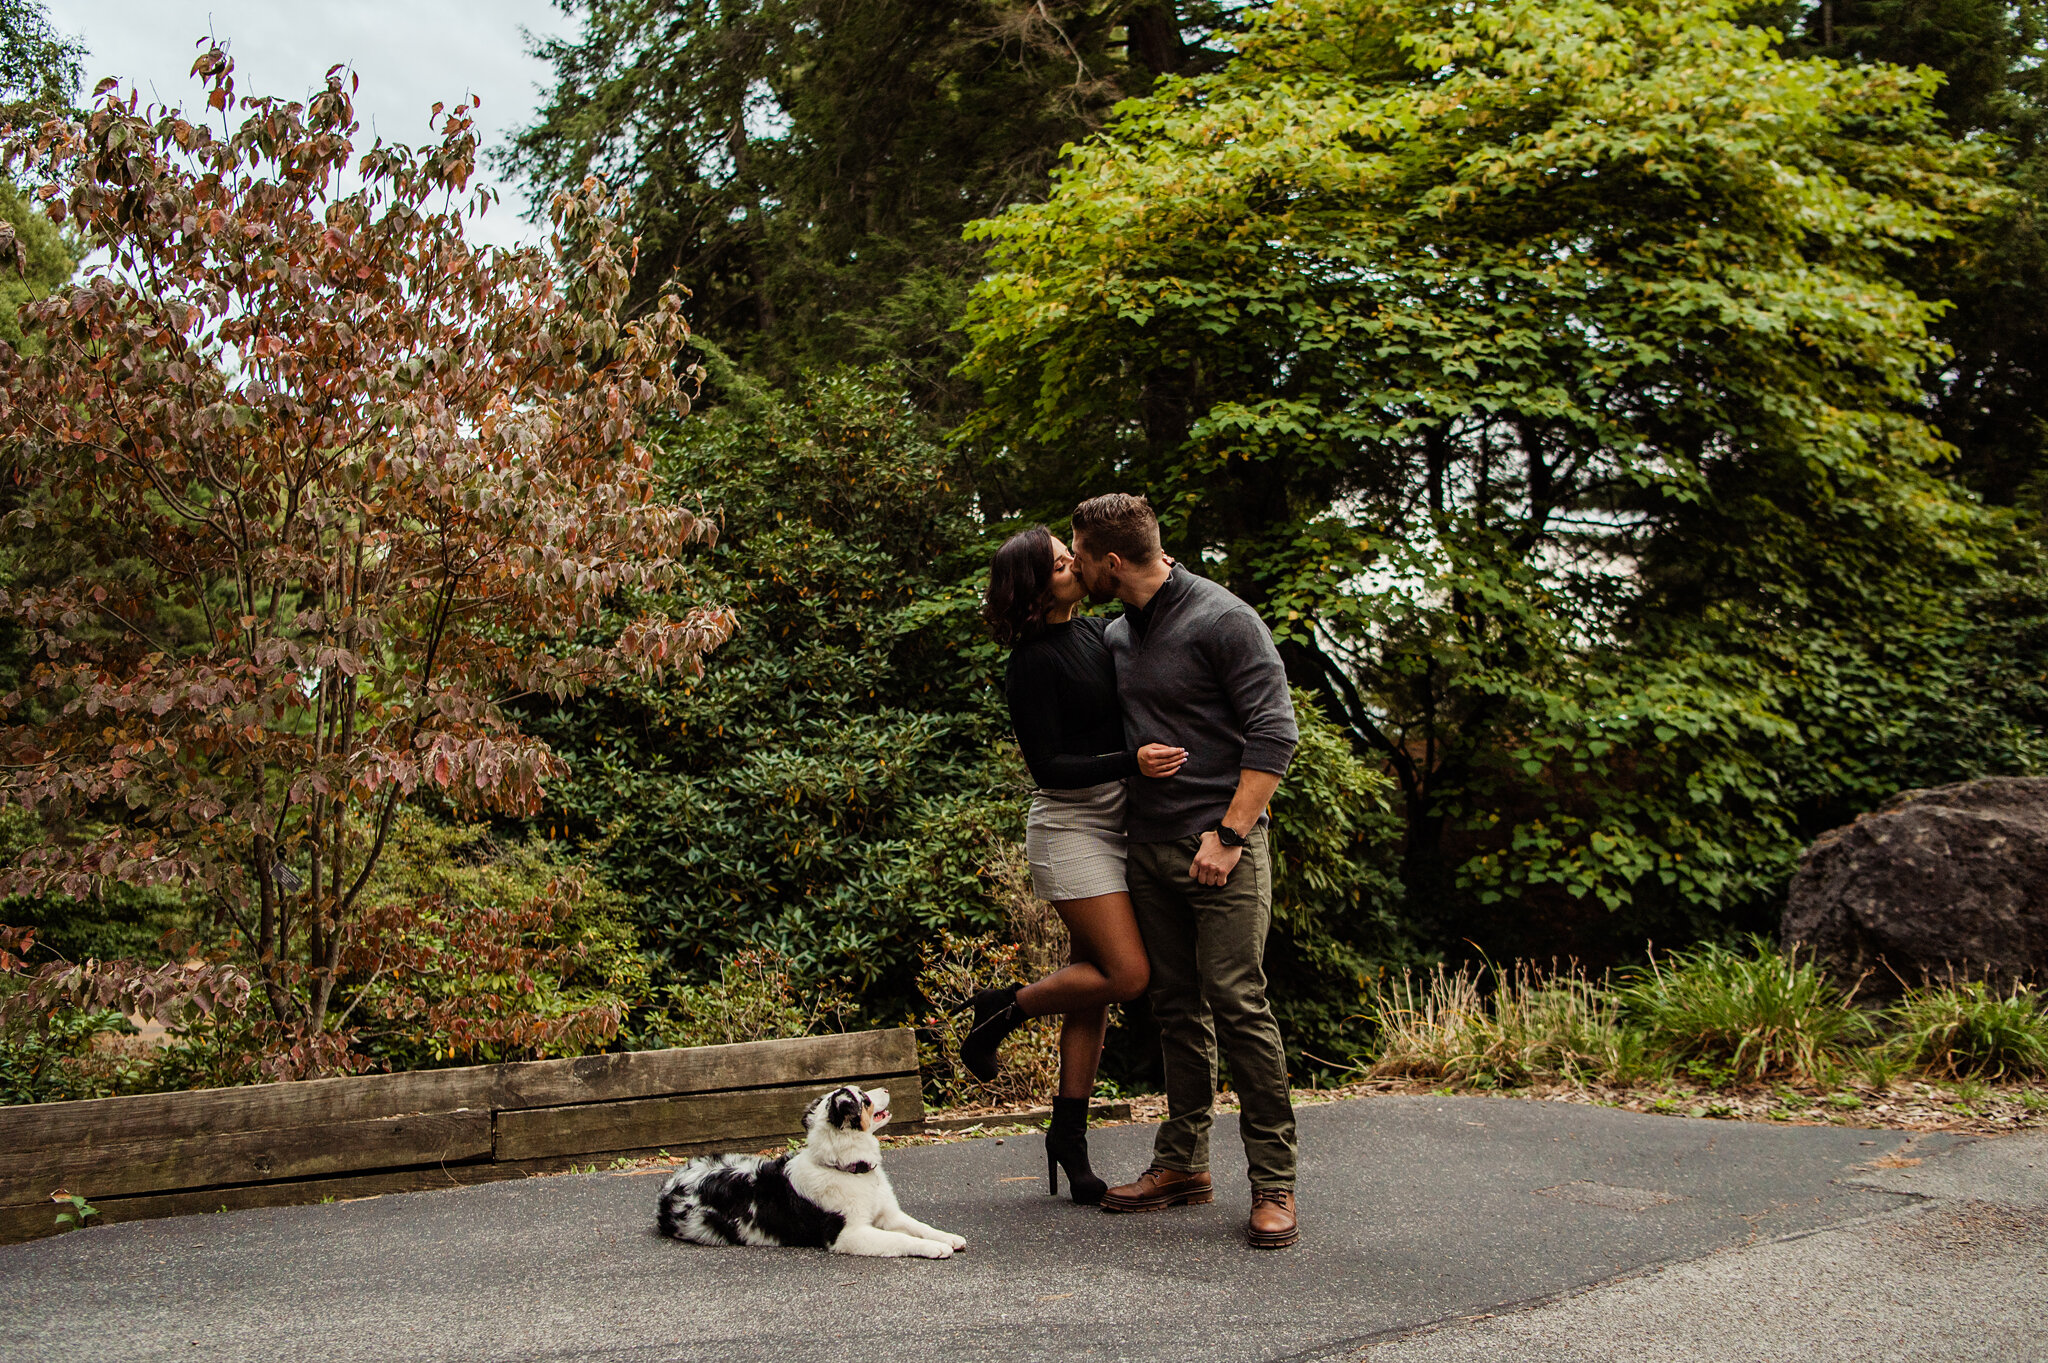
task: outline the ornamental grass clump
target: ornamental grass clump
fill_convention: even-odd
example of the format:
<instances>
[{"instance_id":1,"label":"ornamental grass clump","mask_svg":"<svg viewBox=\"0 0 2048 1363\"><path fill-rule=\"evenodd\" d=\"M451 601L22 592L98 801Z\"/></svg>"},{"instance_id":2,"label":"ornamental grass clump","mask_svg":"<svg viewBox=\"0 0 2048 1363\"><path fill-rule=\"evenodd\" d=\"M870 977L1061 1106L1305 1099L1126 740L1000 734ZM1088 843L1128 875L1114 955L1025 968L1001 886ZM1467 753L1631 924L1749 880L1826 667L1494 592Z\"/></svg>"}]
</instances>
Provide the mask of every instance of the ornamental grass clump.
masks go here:
<instances>
[{"instance_id":1,"label":"ornamental grass clump","mask_svg":"<svg viewBox=\"0 0 2048 1363\"><path fill-rule=\"evenodd\" d=\"M1379 1034L1379 1056L1369 1069L1374 1076L1408 1078L1467 1078L1479 1070L1488 1047L1489 1018L1478 980L1464 968L1452 973L1440 965L1418 979L1409 971L1379 984L1366 1015Z\"/></svg>"},{"instance_id":2,"label":"ornamental grass clump","mask_svg":"<svg viewBox=\"0 0 2048 1363\"><path fill-rule=\"evenodd\" d=\"M1698 1061L1724 1068L1730 1081L1822 1082L1842 1065L1842 1047L1869 1034L1870 1021L1852 1005L1852 995L1833 984L1811 959L1781 953L1764 939L1752 937L1743 951L1715 945L1657 956L1613 993L1624 1022L1640 1030L1649 1047L1675 1061Z\"/></svg>"},{"instance_id":3,"label":"ornamental grass clump","mask_svg":"<svg viewBox=\"0 0 2048 1363\"><path fill-rule=\"evenodd\" d=\"M1978 980L1910 990L1902 1001L1887 1011L1895 1035L1889 1049L1902 1063L1937 1077L1956 1079L2013 1079L2048 1075L2048 1012L2039 993L2022 984L2001 998Z\"/></svg>"},{"instance_id":4,"label":"ornamental grass clump","mask_svg":"<svg viewBox=\"0 0 2048 1363\"><path fill-rule=\"evenodd\" d=\"M1379 1056L1367 1071L1377 1077L1442 1078L1493 1086L1516 1086L1543 1078L1575 1083L1625 1080L1645 1075L1654 1067L1640 1039L1623 1028L1610 991L1573 967L1545 975L1520 962L1510 974L1489 965L1452 971L1440 966L1418 978L1405 972L1378 989L1368 1012L1379 1033Z\"/></svg>"}]
</instances>

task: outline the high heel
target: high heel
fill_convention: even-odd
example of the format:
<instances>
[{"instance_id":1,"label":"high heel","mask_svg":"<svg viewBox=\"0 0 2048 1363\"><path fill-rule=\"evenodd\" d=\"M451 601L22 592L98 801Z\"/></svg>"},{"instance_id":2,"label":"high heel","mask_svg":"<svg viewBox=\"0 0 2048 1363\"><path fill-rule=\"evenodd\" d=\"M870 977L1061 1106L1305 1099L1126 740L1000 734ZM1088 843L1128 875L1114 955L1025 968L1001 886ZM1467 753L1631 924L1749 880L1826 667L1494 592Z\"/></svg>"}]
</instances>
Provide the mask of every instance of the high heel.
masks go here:
<instances>
[{"instance_id":1,"label":"high heel","mask_svg":"<svg viewBox=\"0 0 2048 1363\"><path fill-rule=\"evenodd\" d=\"M1086 1132L1088 1100L1084 1098L1057 1098L1053 1099L1053 1113L1046 1135L1050 1192L1057 1196L1059 1170L1064 1167L1072 1200L1079 1205L1099 1205L1107 1191L1107 1184L1093 1173L1089 1160Z\"/></svg>"},{"instance_id":2,"label":"high heel","mask_svg":"<svg viewBox=\"0 0 2048 1363\"><path fill-rule=\"evenodd\" d=\"M1027 1020L1015 1002L1020 986L1013 985L980 991L960 1011L964 1012L971 1008L974 1014L974 1024L960 1046L960 1062L976 1079L984 1083L993 1081L998 1073L997 1051L1002 1042Z\"/></svg>"}]
</instances>

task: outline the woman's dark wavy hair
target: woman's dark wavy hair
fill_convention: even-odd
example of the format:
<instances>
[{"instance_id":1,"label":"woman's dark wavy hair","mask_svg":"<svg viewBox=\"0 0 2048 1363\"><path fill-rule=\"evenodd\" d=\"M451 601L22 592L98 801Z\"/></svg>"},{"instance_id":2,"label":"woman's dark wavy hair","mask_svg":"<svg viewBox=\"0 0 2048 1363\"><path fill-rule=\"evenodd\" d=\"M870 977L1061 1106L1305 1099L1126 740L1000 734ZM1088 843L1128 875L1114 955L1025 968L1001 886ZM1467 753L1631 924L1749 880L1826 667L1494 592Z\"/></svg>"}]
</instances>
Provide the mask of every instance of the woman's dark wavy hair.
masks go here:
<instances>
[{"instance_id":1,"label":"woman's dark wavy hair","mask_svg":"<svg viewBox=\"0 0 2048 1363\"><path fill-rule=\"evenodd\" d=\"M989 585L983 606L983 618L996 642L1010 647L1029 639L1043 627L1047 593L1054 575L1055 559L1050 531L1040 524L1012 536L1001 545L992 558Z\"/></svg>"}]
</instances>

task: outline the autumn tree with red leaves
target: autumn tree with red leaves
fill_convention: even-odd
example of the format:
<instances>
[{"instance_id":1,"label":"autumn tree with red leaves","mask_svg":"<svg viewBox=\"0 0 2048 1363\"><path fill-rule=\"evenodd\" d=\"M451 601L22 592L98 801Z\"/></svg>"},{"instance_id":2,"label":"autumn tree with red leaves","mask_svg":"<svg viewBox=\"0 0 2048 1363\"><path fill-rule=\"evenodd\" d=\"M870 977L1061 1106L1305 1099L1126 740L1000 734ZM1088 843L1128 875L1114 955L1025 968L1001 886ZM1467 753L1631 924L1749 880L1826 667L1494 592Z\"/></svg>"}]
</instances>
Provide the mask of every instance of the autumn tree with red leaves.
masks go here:
<instances>
[{"instance_id":1,"label":"autumn tree with red leaves","mask_svg":"<svg viewBox=\"0 0 2048 1363\"><path fill-rule=\"evenodd\" d=\"M644 438L649 419L685 411L695 374L677 358L689 333L673 291L625 319L635 249L619 224L621 205L593 181L553 201L554 251L478 249L463 232L490 192L471 186L479 147L468 106L433 110L434 143L355 150L354 82L337 67L307 103L235 96L232 61L209 44L194 65L212 111L198 120L101 85L88 116L13 133L7 152L49 215L101 250L108 264L23 311L39 353L0 350L0 455L14 484L5 534L39 537L35 572L0 589L0 613L34 641L27 682L0 700L0 801L38 812L54 834L0 872L0 894L87 894L109 882L183 886L234 928L273 1029L307 1047L304 1073L332 1062L331 1009L364 926L364 894L401 804L428 791L459 813L531 814L560 763L507 708L521 696L563 697L621 674L691 669L734 628L729 612L697 609L676 620L644 608L681 570L685 548L714 538L712 521L659 495Z\"/></svg>"}]
</instances>

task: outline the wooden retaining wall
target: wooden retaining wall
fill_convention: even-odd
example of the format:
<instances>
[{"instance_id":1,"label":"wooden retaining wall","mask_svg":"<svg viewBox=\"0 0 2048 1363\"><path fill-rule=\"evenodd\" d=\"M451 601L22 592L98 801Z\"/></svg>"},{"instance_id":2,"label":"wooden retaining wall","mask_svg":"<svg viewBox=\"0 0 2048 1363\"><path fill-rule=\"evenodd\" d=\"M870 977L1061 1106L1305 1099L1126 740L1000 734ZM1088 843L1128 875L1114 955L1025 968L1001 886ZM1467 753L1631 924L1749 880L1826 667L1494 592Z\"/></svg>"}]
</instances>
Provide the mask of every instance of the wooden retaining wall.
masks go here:
<instances>
[{"instance_id":1,"label":"wooden retaining wall","mask_svg":"<svg viewBox=\"0 0 2048 1363\"><path fill-rule=\"evenodd\" d=\"M0 1108L0 1245L54 1233L59 1189L87 1197L105 1223L465 1185L666 1150L672 1154L755 1149L801 1133L801 1113L819 1093L853 1080L891 1092L892 1131L920 1130L923 1118L914 1032L900 1029L784 1040Z\"/></svg>"}]
</instances>

